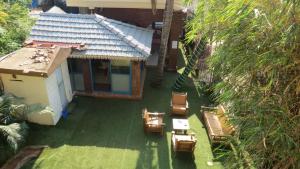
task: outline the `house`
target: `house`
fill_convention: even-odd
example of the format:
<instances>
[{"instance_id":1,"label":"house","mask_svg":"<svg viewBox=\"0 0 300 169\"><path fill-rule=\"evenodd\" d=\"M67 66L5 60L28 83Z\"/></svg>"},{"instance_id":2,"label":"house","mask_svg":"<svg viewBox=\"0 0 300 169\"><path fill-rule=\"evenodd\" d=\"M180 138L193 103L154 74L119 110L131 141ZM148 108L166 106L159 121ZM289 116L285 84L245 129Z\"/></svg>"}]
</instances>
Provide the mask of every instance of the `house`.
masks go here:
<instances>
[{"instance_id":1,"label":"house","mask_svg":"<svg viewBox=\"0 0 300 169\"><path fill-rule=\"evenodd\" d=\"M61 113L65 108L67 104L71 101L73 96L72 93L70 79L68 71L67 57L71 54L71 48L51 47L25 47L0 58L0 75L4 87L4 91L23 98L25 103L30 104L40 103L51 108L55 114L52 120L49 124L55 125L58 121L61 115Z\"/></svg>"},{"instance_id":2,"label":"house","mask_svg":"<svg viewBox=\"0 0 300 169\"><path fill-rule=\"evenodd\" d=\"M32 45L54 45L73 48L72 52L68 57L68 65L72 88L74 94L88 96L118 98L138 99L142 98L143 85L146 73L145 68L145 63L151 53L153 30L139 27L108 18L95 14L68 14L54 7L47 12L41 14L32 29L28 43Z\"/></svg>"},{"instance_id":3,"label":"house","mask_svg":"<svg viewBox=\"0 0 300 169\"><path fill-rule=\"evenodd\" d=\"M101 0L66 0L67 7L79 7L79 13L96 13L109 18L114 19L128 23L138 26L146 28L151 27L155 30L153 38L153 52L156 57L154 66L157 64L158 52L161 40L161 32L163 17L165 6L166 0ZM170 34L166 59L166 66L167 70L172 71L176 71L177 61L178 55L180 52L178 48L178 42L182 35L183 30L186 17L186 11L184 6L182 0L174 0L174 9L172 22Z\"/></svg>"}]
</instances>

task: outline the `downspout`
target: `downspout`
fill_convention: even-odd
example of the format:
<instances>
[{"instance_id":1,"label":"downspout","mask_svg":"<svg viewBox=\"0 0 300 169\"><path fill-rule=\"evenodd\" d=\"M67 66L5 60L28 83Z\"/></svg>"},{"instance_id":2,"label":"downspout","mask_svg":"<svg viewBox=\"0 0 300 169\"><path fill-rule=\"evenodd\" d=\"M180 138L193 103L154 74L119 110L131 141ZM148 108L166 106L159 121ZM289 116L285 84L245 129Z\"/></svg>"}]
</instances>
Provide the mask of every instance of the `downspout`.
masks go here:
<instances>
[{"instance_id":1,"label":"downspout","mask_svg":"<svg viewBox=\"0 0 300 169\"><path fill-rule=\"evenodd\" d=\"M4 93L4 84L2 80L2 77L0 75L0 95L1 97Z\"/></svg>"}]
</instances>

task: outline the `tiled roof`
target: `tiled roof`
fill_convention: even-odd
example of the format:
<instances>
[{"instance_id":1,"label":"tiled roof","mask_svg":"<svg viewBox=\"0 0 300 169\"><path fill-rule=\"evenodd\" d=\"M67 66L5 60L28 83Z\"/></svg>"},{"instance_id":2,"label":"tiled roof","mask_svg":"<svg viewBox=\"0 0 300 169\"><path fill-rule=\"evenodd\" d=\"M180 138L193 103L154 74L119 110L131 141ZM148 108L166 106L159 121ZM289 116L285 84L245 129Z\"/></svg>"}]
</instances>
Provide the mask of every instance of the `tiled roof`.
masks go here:
<instances>
[{"instance_id":1,"label":"tiled roof","mask_svg":"<svg viewBox=\"0 0 300 169\"><path fill-rule=\"evenodd\" d=\"M72 44L85 44L86 50L80 51L74 51L71 56L75 58L90 58L113 59L117 59L145 60L150 55L153 31L118 21L106 18L99 15L76 14L56 13L50 13L46 12L41 14L35 25L32 29L30 36L30 40L34 41L53 42Z\"/></svg>"}]
</instances>

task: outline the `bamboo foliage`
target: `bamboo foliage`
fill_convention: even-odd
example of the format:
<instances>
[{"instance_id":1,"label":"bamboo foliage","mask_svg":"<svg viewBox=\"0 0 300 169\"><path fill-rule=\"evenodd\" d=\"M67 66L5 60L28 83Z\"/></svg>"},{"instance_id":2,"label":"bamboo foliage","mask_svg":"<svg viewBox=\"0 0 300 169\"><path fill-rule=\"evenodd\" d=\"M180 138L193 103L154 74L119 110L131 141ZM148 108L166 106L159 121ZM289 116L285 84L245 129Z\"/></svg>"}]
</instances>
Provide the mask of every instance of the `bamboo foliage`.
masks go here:
<instances>
[{"instance_id":1,"label":"bamboo foliage","mask_svg":"<svg viewBox=\"0 0 300 169\"><path fill-rule=\"evenodd\" d=\"M214 86L216 95L218 96L218 101L228 105L229 112L232 116L232 122L239 126L240 134L237 138L240 142L237 146L236 150L240 150L247 151L256 168L299 168L300 140L300 61L300 2L295 0L278 0L270 1L266 0L256 1L246 1L242 0L230 1L204 0L206 1L200 1L194 19L188 24L192 30L189 34L190 39L199 32L211 37L211 40L220 44L213 56L208 61L210 69L221 81ZM236 158L233 158L234 153L229 153L226 162L227 165L237 167Z\"/></svg>"}]
</instances>

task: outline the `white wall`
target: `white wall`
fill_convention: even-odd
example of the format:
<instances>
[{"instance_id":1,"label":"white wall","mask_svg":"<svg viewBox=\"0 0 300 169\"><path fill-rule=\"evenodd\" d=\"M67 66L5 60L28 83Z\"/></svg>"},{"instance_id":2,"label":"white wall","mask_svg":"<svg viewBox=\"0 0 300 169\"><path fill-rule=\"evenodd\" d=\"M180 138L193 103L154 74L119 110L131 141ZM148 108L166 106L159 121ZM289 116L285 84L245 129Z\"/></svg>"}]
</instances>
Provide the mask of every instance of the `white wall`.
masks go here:
<instances>
[{"instance_id":1,"label":"white wall","mask_svg":"<svg viewBox=\"0 0 300 169\"><path fill-rule=\"evenodd\" d=\"M62 112L65 107L63 107L62 102L60 95L60 91L59 89L57 76L60 74L60 76L62 76L65 89L65 95L69 104L70 100L71 101L73 96L71 86L69 74L68 70L67 61L64 61L60 67L56 68L56 69L45 81L48 97L49 102L49 106L53 109L56 114L55 118L54 119L54 123L56 124L60 118ZM60 70L58 69L61 69L61 72Z\"/></svg>"},{"instance_id":2,"label":"white wall","mask_svg":"<svg viewBox=\"0 0 300 169\"><path fill-rule=\"evenodd\" d=\"M93 8L97 7L102 8L133 8L148 9L152 9L151 0L66 0L67 4L67 6L74 7L86 7ZM183 0L174 0L174 9L175 11L182 10L184 7L182 1ZM156 4L156 8L159 9L164 9L166 0L157 0Z\"/></svg>"},{"instance_id":3,"label":"white wall","mask_svg":"<svg viewBox=\"0 0 300 169\"><path fill-rule=\"evenodd\" d=\"M56 115L55 114L54 120L54 124L56 124L61 116L61 113L63 109L61 103L59 92L58 84L57 83L56 75L57 74L53 73L46 79L45 78L45 83L47 91L49 103L49 106L52 108Z\"/></svg>"},{"instance_id":4,"label":"white wall","mask_svg":"<svg viewBox=\"0 0 300 169\"><path fill-rule=\"evenodd\" d=\"M56 70L47 78L31 76L20 75L16 75L16 78L13 78L12 74L0 74L4 85L5 92L13 93L15 95L19 97L23 97L25 102L28 104L32 104L39 103L52 108L55 113L54 122L56 124L61 116L61 113L63 109L62 104L60 98L59 88L58 87L56 74L57 70ZM68 68L67 61L64 61L61 66L56 69L61 68L62 70L62 75L63 81L65 88L65 94L69 103L71 101L73 96L71 86Z\"/></svg>"},{"instance_id":5,"label":"white wall","mask_svg":"<svg viewBox=\"0 0 300 169\"><path fill-rule=\"evenodd\" d=\"M67 60L65 60L62 64L61 66L62 72L64 83L65 88L66 96L69 102L72 100L73 96L72 88L71 85L69 72L68 67Z\"/></svg>"}]
</instances>

